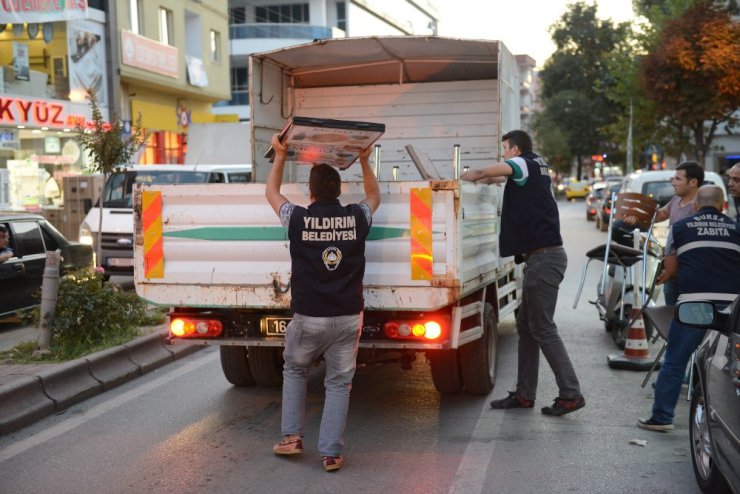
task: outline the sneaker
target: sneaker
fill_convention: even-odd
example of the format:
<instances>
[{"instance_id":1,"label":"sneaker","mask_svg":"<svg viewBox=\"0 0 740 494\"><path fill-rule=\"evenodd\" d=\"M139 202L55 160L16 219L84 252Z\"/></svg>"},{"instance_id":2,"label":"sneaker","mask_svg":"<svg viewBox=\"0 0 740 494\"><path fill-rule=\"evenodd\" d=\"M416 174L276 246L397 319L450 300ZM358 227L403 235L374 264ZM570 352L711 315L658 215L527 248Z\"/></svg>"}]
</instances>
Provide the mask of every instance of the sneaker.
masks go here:
<instances>
[{"instance_id":1,"label":"sneaker","mask_svg":"<svg viewBox=\"0 0 740 494\"><path fill-rule=\"evenodd\" d=\"M648 419L639 419L637 424L640 428L648 430L663 432L668 432L674 430L674 425L671 423L660 423L651 418Z\"/></svg>"},{"instance_id":2,"label":"sneaker","mask_svg":"<svg viewBox=\"0 0 740 494\"><path fill-rule=\"evenodd\" d=\"M502 399L491 401L490 406L494 409L528 408L532 408L534 405L534 400L528 400L523 398L519 396L517 392L509 392L508 397Z\"/></svg>"},{"instance_id":3,"label":"sneaker","mask_svg":"<svg viewBox=\"0 0 740 494\"><path fill-rule=\"evenodd\" d=\"M303 448L302 441L300 437L291 437L287 436L278 443L274 445L273 450L274 453L280 455L291 455L303 453Z\"/></svg>"},{"instance_id":4,"label":"sneaker","mask_svg":"<svg viewBox=\"0 0 740 494\"><path fill-rule=\"evenodd\" d=\"M326 472L338 470L343 466L344 460L343 456L322 456L322 461L324 468Z\"/></svg>"},{"instance_id":5,"label":"sneaker","mask_svg":"<svg viewBox=\"0 0 740 494\"><path fill-rule=\"evenodd\" d=\"M580 395L575 398L570 400L559 398L555 398L554 402L552 406L544 407L540 410L544 415L561 416L572 412L584 407L585 405L585 401L584 396Z\"/></svg>"}]
</instances>

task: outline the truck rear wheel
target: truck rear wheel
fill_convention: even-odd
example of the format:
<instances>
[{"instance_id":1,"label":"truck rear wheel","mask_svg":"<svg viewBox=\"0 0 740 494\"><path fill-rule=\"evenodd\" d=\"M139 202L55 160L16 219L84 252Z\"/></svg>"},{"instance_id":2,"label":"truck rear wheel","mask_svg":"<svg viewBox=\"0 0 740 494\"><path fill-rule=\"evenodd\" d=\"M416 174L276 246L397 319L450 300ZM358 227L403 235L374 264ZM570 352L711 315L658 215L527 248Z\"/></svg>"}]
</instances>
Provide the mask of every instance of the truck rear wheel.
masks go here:
<instances>
[{"instance_id":1,"label":"truck rear wheel","mask_svg":"<svg viewBox=\"0 0 740 494\"><path fill-rule=\"evenodd\" d=\"M256 384L249 367L246 347L240 346L230 346L222 345L220 348L220 359L223 372L228 382L236 386L251 386Z\"/></svg>"},{"instance_id":2,"label":"truck rear wheel","mask_svg":"<svg viewBox=\"0 0 740 494\"><path fill-rule=\"evenodd\" d=\"M439 393L446 394L454 394L459 393L462 389L462 382L458 357L458 350L452 349L450 350L432 350L427 352L427 356L430 362L432 377L435 388Z\"/></svg>"},{"instance_id":3,"label":"truck rear wheel","mask_svg":"<svg viewBox=\"0 0 740 494\"><path fill-rule=\"evenodd\" d=\"M248 355L249 369L257 384L261 386L272 387L282 385L282 371L283 367L282 348L278 347L250 346L248 349Z\"/></svg>"},{"instance_id":4,"label":"truck rear wheel","mask_svg":"<svg viewBox=\"0 0 740 494\"><path fill-rule=\"evenodd\" d=\"M460 367L463 386L467 393L483 395L488 394L492 389L495 383L497 367L498 336L497 327L493 306L487 302L484 307L483 322L483 334L481 338L465 345L459 349Z\"/></svg>"}]
</instances>

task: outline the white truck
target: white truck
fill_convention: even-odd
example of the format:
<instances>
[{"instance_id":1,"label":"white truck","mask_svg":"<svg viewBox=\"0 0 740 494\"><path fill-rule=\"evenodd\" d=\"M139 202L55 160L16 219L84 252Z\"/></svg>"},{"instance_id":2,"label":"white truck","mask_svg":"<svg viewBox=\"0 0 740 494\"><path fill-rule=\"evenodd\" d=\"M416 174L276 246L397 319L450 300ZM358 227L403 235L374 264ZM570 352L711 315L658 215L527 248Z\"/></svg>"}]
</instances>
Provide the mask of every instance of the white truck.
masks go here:
<instances>
[{"instance_id":1,"label":"white truck","mask_svg":"<svg viewBox=\"0 0 740 494\"><path fill-rule=\"evenodd\" d=\"M488 394L496 378L498 320L518 309L521 293L521 271L511 258L500 258L498 248L502 187L459 181L462 166L480 166L498 159L502 132L519 127L519 88L516 61L501 42L425 37L329 39L250 56L251 127L256 184L140 185L135 189L135 282L137 294L151 303L170 308L170 343L186 342L220 346L222 369L228 381L236 385L277 385L281 384L283 334L290 319L290 259L287 233L264 197L264 183L270 164L263 156L274 133L279 132L290 115L384 123L387 129L374 156L382 197L367 243L364 284L365 312L358 360L362 363L397 362L407 369L420 353L430 362L433 381L438 392ZM287 164L282 192L291 202L306 205L308 167ZM355 202L364 197L359 164L341 172L344 183L340 201Z\"/></svg>"}]
</instances>

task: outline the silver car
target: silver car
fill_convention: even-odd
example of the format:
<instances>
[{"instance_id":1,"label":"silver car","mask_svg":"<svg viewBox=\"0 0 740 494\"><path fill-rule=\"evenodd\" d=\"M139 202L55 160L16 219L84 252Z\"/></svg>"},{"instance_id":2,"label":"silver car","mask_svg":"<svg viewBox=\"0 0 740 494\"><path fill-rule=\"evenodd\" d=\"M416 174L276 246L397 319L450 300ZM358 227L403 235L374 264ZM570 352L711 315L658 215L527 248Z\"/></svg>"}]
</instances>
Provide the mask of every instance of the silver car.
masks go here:
<instances>
[{"instance_id":1,"label":"silver car","mask_svg":"<svg viewBox=\"0 0 740 494\"><path fill-rule=\"evenodd\" d=\"M694 383L690 411L690 436L693 465L697 482L703 492L715 494L724 493L740 493L740 296L728 309L721 311L711 302L683 302L678 304L676 313L680 322L690 326L708 328L709 332L696 353L694 368Z\"/></svg>"}]
</instances>

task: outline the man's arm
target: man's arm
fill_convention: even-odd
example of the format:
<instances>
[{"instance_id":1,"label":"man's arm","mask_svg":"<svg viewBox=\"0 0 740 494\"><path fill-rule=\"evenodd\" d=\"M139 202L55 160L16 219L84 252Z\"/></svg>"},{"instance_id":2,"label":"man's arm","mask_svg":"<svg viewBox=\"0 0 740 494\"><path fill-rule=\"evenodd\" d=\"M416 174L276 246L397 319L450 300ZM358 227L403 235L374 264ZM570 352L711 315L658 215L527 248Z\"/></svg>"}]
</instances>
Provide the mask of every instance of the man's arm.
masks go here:
<instances>
[{"instance_id":1,"label":"man's arm","mask_svg":"<svg viewBox=\"0 0 740 494\"><path fill-rule=\"evenodd\" d=\"M504 162L498 162L487 167L475 170L469 170L461 175L460 179L472 182L493 183L503 183L507 176L513 175L513 170L511 166Z\"/></svg>"},{"instance_id":2,"label":"man's arm","mask_svg":"<svg viewBox=\"0 0 740 494\"><path fill-rule=\"evenodd\" d=\"M0 264L3 263L14 256L14 254L11 250L10 252L7 252L0 254Z\"/></svg>"},{"instance_id":3,"label":"man's arm","mask_svg":"<svg viewBox=\"0 0 740 494\"><path fill-rule=\"evenodd\" d=\"M268 174L265 192L266 197L276 214L280 215L280 208L284 203L289 202L280 192L287 153L287 146L280 142L277 134L273 135L271 144L275 152L274 162Z\"/></svg>"},{"instance_id":4,"label":"man's arm","mask_svg":"<svg viewBox=\"0 0 740 494\"><path fill-rule=\"evenodd\" d=\"M379 184L378 183L374 173L369 164L369 157L372 150L372 146L362 150L359 156L360 162L362 169L364 186L365 198L361 201L367 204L370 208L373 214L379 206L381 201Z\"/></svg>"},{"instance_id":5,"label":"man's arm","mask_svg":"<svg viewBox=\"0 0 740 494\"><path fill-rule=\"evenodd\" d=\"M656 279L656 284L662 284L672 279L677 278L678 274L678 262L677 255L673 254L672 255L668 255L663 258L663 265L662 270L657 280Z\"/></svg>"}]
</instances>

